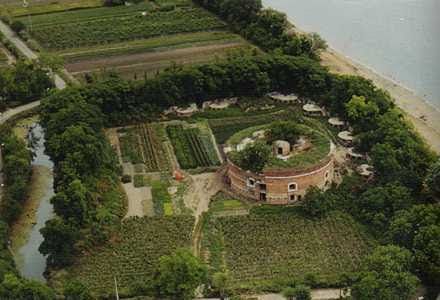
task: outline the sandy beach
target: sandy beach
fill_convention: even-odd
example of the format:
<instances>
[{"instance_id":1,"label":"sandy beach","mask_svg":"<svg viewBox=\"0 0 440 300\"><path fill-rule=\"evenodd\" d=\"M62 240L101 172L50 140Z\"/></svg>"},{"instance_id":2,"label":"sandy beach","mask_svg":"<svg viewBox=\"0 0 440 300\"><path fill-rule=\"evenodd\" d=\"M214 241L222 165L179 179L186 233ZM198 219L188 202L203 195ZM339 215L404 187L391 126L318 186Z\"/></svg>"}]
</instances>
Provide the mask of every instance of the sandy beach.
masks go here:
<instances>
[{"instance_id":1,"label":"sandy beach","mask_svg":"<svg viewBox=\"0 0 440 300\"><path fill-rule=\"evenodd\" d=\"M440 154L440 110L436 108L421 97L416 95L414 92L395 81L381 74L377 73L374 69L355 61L334 49L329 46L326 51L321 52L321 64L328 67L331 72L341 74L362 76L373 81L377 87L388 91L398 107L404 111L407 115L407 119L411 122L417 131L437 154ZM294 31L303 34L307 32L297 27L291 18L287 17L287 19Z\"/></svg>"},{"instance_id":2,"label":"sandy beach","mask_svg":"<svg viewBox=\"0 0 440 300\"><path fill-rule=\"evenodd\" d=\"M440 111L427 102L422 98L418 96L412 91L385 77L371 69L337 52L336 50L330 48L321 54L322 64L329 67L330 71L341 74L360 75L373 81L378 87L388 91L394 100L397 106L407 113L407 117L412 123L416 129L431 147L434 151L440 154Z\"/></svg>"}]
</instances>

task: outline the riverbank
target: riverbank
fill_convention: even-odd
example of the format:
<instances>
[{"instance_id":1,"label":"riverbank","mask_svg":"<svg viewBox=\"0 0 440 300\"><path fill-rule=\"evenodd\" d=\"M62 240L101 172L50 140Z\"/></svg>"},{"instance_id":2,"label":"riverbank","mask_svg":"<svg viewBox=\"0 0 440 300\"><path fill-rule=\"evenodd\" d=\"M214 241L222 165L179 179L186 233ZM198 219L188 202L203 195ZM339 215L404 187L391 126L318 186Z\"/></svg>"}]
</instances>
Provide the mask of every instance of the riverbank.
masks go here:
<instances>
[{"instance_id":1,"label":"riverbank","mask_svg":"<svg viewBox=\"0 0 440 300\"><path fill-rule=\"evenodd\" d=\"M339 74L362 76L373 81L376 86L389 92L398 107L406 113L407 118L430 147L434 151L440 155L440 110L436 108L414 92L395 81L377 72L373 69L356 61L329 47L321 53L321 64L328 67L331 72ZM296 32L303 34L307 32L296 26L294 21L288 17L288 21Z\"/></svg>"},{"instance_id":2,"label":"riverbank","mask_svg":"<svg viewBox=\"0 0 440 300\"><path fill-rule=\"evenodd\" d=\"M362 76L371 80L380 88L388 91L398 107L402 109L406 113L408 118L422 137L424 138L434 151L440 154L440 111L410 90L404 87L390 79L359 63L345 56L333 49L330 48L321 54L322 64L329 67L330 71L339 74L355 75Z\"/></svg>"},{"instance_id":3,"label":"riverbank","mask_svg":"<svg viewBox=\"0 0 440 300\"><path fill-rule=\"evenodd\" d=\"M37 212L41 201L46 193L46 188L50 182L51 170L44 166L35 165L33 166L31 182L29 192L29 197L25 202L22 213L14 224L11 225L10 230L11 249L19 265L20 258L18 252L19 249L28 241L31 229L37 222Z\"/></svg>"}]
</instances>

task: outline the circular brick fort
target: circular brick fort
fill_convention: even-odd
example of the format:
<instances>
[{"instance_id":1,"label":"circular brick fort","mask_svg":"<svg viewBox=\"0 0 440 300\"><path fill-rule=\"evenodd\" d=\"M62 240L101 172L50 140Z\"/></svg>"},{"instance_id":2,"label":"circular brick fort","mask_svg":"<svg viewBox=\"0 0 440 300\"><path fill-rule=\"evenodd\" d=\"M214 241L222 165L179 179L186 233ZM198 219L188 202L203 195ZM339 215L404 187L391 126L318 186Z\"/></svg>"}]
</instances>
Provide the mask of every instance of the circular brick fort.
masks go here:
<instances>
[{"instance_id":1,"label":"circular brick fort","mask_svg":"<svg viewBox=\"0 0 440 300\"><path fill-rule=\"evenodd\" d=\"M285 205L294 203L303 199L306 193L307 189L313 186L322 189L328 188L333 180L334 176L334 161L333 152L335 147L329 139L320 135L321 145L324 138L328 144L328 149L321 146L320 155L312 152L315 146L314 141L305 137L301 137L300 142L294 145L290 145L287 141L277 140L271 144L272 156L279 160L289 161L290 157L295 157L292 159L299 159L303 158L308 164L291 166L287 163L280 166L269 166L265 167L259 172L255 172L241 168L237 162L231 157L233 152L241 151L246 146L242 146L243 142L247 145L252 144L252 137L246 137L239 143L235 145L227 145L225 151L227 154L226 181L232 191L237 194L246 198L269 204ZM255 139L262 136L262 130L252 133ZM313 155L314 159L310 159L309 155Z\"/></svg>"}]
</instances>

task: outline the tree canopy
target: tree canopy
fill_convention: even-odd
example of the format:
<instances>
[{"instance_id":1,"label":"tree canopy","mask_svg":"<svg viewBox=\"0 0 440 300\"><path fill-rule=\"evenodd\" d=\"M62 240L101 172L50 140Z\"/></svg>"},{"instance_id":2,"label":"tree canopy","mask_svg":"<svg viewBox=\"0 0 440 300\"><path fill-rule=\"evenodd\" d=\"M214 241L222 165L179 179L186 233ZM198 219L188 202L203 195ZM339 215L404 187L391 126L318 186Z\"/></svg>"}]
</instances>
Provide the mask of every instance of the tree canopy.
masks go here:
<instances>
[{"instance_id":1,"label":"tree canopy","mask_svg":"<svg viewBox=\"0 0 440 300\"><path fill-rule=\"evenodd\" d=\"M176 252L168 256L164 256L159 259L159 265L154 280L154 284L156 292L159 296L163 296L178 300L178 299L187 300L193 299L196 288L207 280L207 269L197 257L193 256L189 250L183 249L178 249Z\"/></svg>"},{"instance_id":2,"label":"tree canopy","mask_svg":"<svg viewBox=\"0 0 440 300\"><path fill-rule=\"evenodd\" d=\"M352 296L357 300L380 299L386 300L403 299L401 300L410 299L415 292L419 280L409 272L412 261L411 253L407 250L394 246L380 246L370 255L364 261L362 269L358 276L358 280L352 285Z\"/></svg>"}]
</instances>

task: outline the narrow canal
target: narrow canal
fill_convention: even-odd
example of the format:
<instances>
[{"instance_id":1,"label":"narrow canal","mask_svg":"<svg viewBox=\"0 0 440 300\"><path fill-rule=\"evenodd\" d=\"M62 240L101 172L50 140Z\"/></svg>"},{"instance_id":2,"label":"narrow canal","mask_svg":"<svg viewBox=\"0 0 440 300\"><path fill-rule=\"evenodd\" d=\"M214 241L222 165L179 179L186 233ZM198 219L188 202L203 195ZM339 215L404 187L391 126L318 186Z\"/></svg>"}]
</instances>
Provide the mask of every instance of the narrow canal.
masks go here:
<instances>
[{"instance_id":1,"label":"narrow canal","mask_svg":"<svg viewBox=\"0 0 440 300\"><path fill-rule=\"evenodd\" d=\"M46 268L46 257L41 254L38 249L43 240L40 230L44 226L46 221L53 217L53 208L50 199L54 195L53 184L53 164L49 157L44 153L45 149L44 142L45 142L43 128L37 123L33 123L30 129L28 137L33 149L35 155L32 162L34 172L34 176L44 176L44 178L33 178L33 181L38 181L42 184L36 189L32 188L30 192L29 198L36 197L37 206L34 224L28 231L23 233L26 237L25 242L15 251L14 255L18 270L24 277L41 281L45 281L43 274Z\"/></svg>"}]
</instances>

